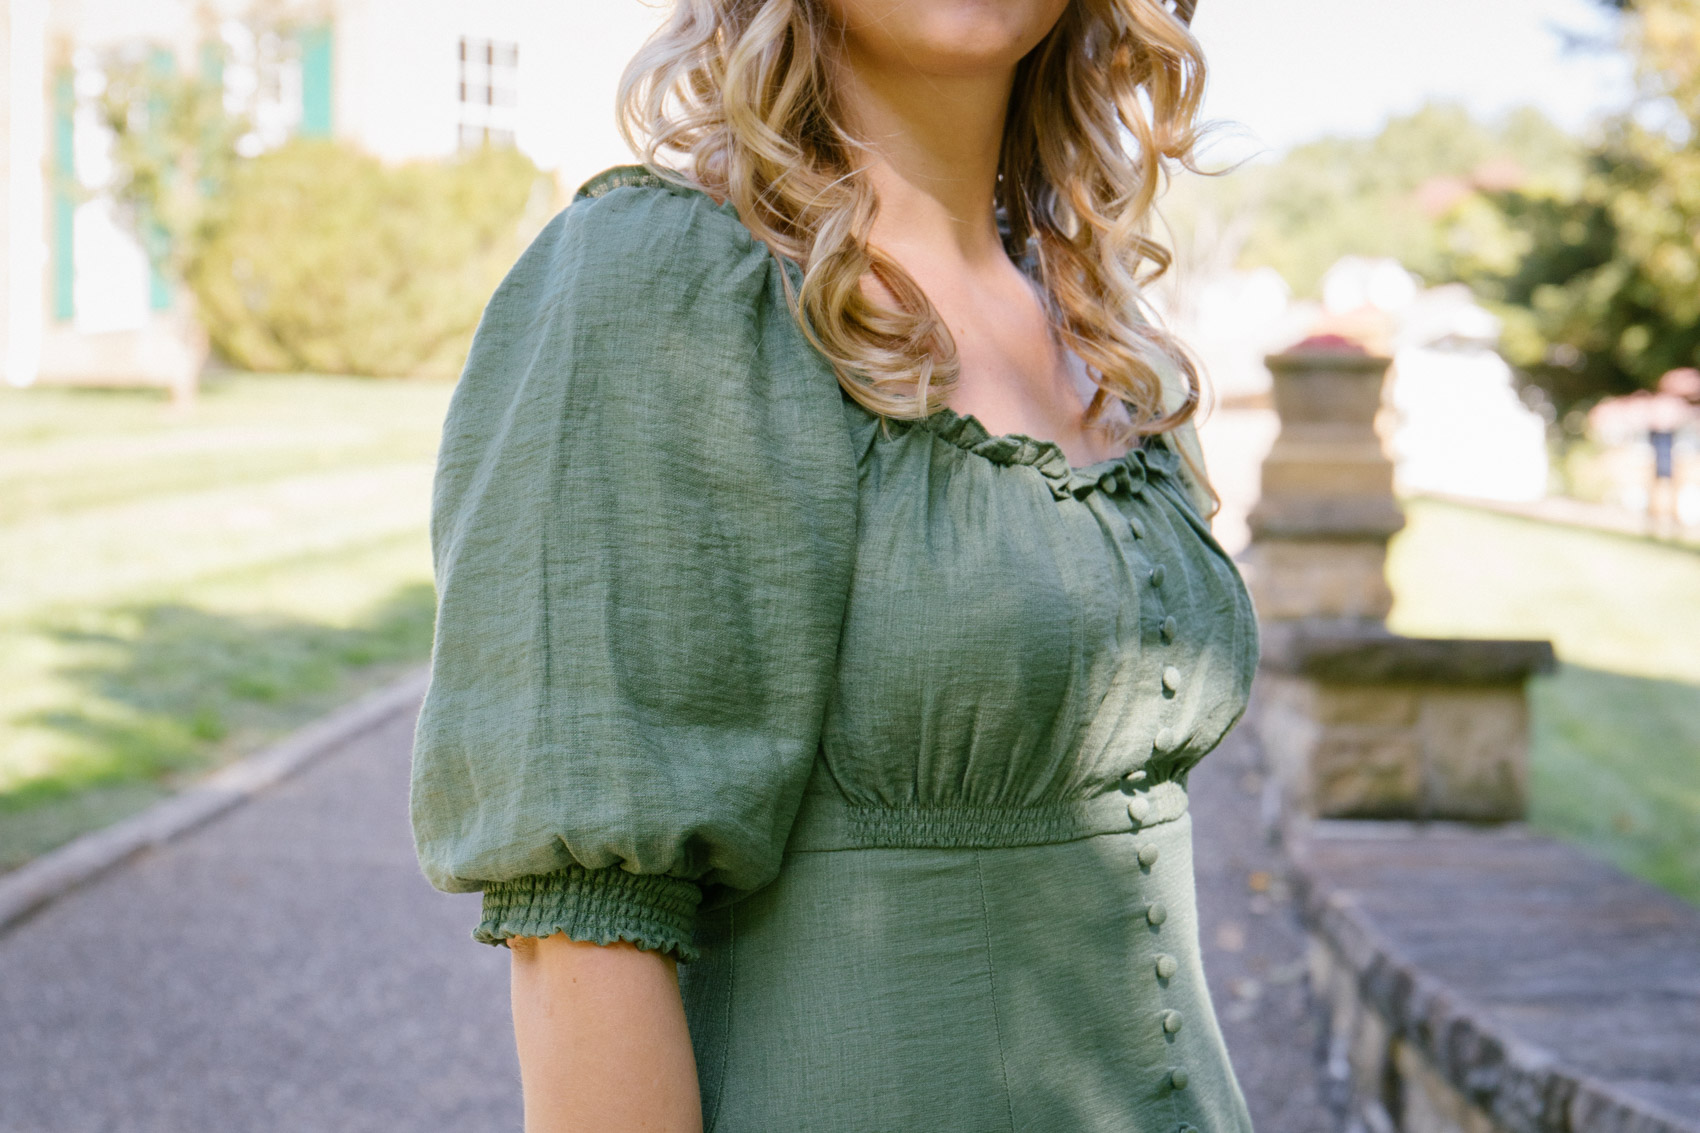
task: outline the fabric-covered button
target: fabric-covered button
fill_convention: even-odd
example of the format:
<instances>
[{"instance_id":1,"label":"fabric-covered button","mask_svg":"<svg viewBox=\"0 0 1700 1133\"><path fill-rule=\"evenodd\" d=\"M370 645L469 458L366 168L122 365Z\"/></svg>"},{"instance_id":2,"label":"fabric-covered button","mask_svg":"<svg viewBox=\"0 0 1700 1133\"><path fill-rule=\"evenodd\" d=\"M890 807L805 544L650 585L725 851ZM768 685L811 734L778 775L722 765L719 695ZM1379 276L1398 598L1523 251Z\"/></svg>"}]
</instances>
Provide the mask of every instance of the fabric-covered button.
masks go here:
<instances>
[{"instance_id":1,"label":"fabric-covered button","mask_svg":"<svg viewBox=\"0 0 1700 1133\"><path fill-rule=\"evenodd\" d=\"M1137 853L1138 859L1141 865L1147 867L1153 866L1159 858L1159 850L1156 845L1148 843L1139 847Z\"/></svg>"},{"instance_id":2,"label":"fabric-covered button","mask_svg":"<svg viewBox=\"0 0 1700 1133\"><path fill-rule=\"evenodd\" d=\"M1150 581L1152 585L1160 587L1163 583L1166 575L1166 570L1164 564L1158 563L1152 567L1150 574Z\"/></svg>"},{"instance_id":3,"label":"fabric-covered button","mask_svg":"<svg viewBox=\"0 0 1700 1133\"><path fill-rule=\"evenodd\" d=\"M1113 493L1119 490L1121 486L1121 480L1116 471L1112 470L1104 473L1098 480L1098 488L1105 493Z\"/></svg>"},{"instance_id":4,"label":"fabric-covered button","mask_svg":"<svg viewBox=\"0 0 1700 1133\"><path fill-rule=\"evenodd\" d=\"M1166 954L1159 954L1155 962L1155 969L1159 978L1166 979L1172 978L1178 970L1178 962L1173 956Z\"/></svg>"},{"instance_id":5,"label":"fabric-covered button","mask_svg":"<svg viewBox=\"0 0 1700 1133\"><path fill-rule=\"evenodd\" d=\"M1164 617L1161 627L1161 634L1164 642L1172 642L1178 631L1178 623L1175 617L1171 616Z\"/></svg>"},{"instance_id":6,"label":"fabric-covered button","mask_svg":"<svg viewBox=\"0 0 1700 1133\"><path fill-rule=\"evenodd\" d=\"M1176 1033L1182 1028L1182 1016L1178 1011L1170 1009L1163 1012L1161 1018L1163 1030L1171 1035Z\"/></svg>"},{"instance_id":7,"label":"fabric-covered button","mask_svg":"<svg viewBox=\"0 0 1700 1133\"><path fill-rule=\"evenodd\" d=\"M1180 670L1174 666L1166 666L1162 673L1162 683L1165 689L1171 692L1177 691L1181 681Z\"/></svg>"},{"instance_id":8,"label":"fabric-covered button","mask_svg":"<svg viewBox=\"0 0 1700 1133\"><path fill-rule=\"evenodd\" d=\"M1166 907L1160 902L1154 902L1146 909L1146 918L1150 924L1154 926L1161 925L1167 918Z\"/></svg>"},{"instance_id":9,"label":"fabric-covered button","mask_svg":"<svg viewBox=\"0 0 1700 1133\"><path fill-rule=\"evenodd\" d=\"M1135 538L1143 538L1145 534L1143 521L1136 516L1130 516L1128 520L1130 529Z\"/></svg>"},{"instance_id":10,"label":"fabric-covered button","mask_svg":"<svg viewBox=\"0 0 1700 1133\"><path fill-rule=\"evenodd\" d=\"M1143 769L1137 769L1127 773L1123 779L1130 784L1141 782L1147 778L1147 772Z\"/></svg>"},{"instance_id":11,"label":"fabric-covered button","mask_svg":"<svg viewBox=\"0 0 1700 1133\"><path fill-rule=\"evenodd\" d=\"M1127 807L1130 817L1137 823L1142 823L1149 813L1151 804L1147 796L1140 794L1136 794L1128 800Z\"/></svg>"},{"instance_id":12,"label":"fabric-covered button","mask_svg":"<svg viewBox=\"0 0 1700 1133\"><path fill-rule=\"evenodd\" d=\"M1189 1080L1188 1072L1183 1068L1176 1068L1170 1071L1170 1083L1173 1088L1179 1090L1187 1088Z\"/></svg>"},{"instance_id":13,"label":"fabric-covered button","mask_svg":"<svg viewBox=\"0 0 1700 1133\"><path fill-rule=\"evenodd\" d=\"M1154 738L1154 746L1157 750L1164 751L1170 750L1174 747L1175 741L1173 730L1167 726L1159 729Z\"/></svg>"}]
</instances>

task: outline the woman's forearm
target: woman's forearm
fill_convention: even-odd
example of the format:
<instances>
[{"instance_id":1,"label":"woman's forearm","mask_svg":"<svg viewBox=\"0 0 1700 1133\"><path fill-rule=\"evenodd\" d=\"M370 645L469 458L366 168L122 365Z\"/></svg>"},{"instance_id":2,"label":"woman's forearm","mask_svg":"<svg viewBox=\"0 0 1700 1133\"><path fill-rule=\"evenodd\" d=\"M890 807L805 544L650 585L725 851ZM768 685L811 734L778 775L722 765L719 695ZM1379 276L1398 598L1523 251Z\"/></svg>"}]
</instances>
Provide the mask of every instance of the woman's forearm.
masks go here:
<instances>
[{"instance_id":1,"label":"woman's forearm","mask_svg":"<svg viewBox=\"0 0 1700 1133\"><path fill-rule=\"evenodd\" d=\"M523 1086L526 1133L700 1133L702 1123L696 1067L672 957L623 943L596 946L558 935L543 939L517 937L510 941L512 1006Z\"/></svg>"}]
</instances>

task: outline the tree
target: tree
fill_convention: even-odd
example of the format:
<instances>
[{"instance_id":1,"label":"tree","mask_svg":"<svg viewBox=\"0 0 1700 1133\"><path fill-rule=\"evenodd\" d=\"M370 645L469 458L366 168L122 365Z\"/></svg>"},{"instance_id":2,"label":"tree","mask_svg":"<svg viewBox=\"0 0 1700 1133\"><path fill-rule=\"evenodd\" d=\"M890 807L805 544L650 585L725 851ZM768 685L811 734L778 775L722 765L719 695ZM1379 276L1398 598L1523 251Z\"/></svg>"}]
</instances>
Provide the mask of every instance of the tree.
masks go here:
<instances>
[{"instance_id":1,"label":"tree","mask_svg":"<svg viewBox=\"0 0 1700 1133\"><path fill-rule=\"evenodd\" d=\"M112 133L115 179L109 190L159 275L180 284L199 240L210 203L223 191L239 158L237 143L251 129L245 117L226 111L222 81L217 80L217 55L209 49L206 71L182 74L169 53L158 48L112 54L104 61L105 88L99 99L100 121Z\"/></svg>"},{"instance_id":2,"label":"tree","mask_svg":"<svg viewBox=\"0 0 1700 1133\"><path fill-rule=\"evenodd\" d=\"M1532 107L1515 110L1493 123L1478 122L1460 105L1438 101L1390 121L1373 137L1330 137L1295 147L1274 162L1246 166L1225 179L1182 178L1165 201L1164 215L1182 236L1175 241L1182 248L1211 233L1232 233L1235 245L1213 256L1242 268L1275 267L1297 296L1318 296L1323 275L1342 255L1392 256L1432 283L1449 277L1447 208L1480 188L1532 182L1572 188L1581 182L1583 148Z\"/></svg>"},{"instance_id":3,"label":"tree","mask_svg":"<svg viewBox=\"0 0 1700 1133\"><path fill-rule=\"evenodd\" d=\"M179 291L217 203L241 161L284 139L261 137L256 127L261 103L280 94L283 73L298 51L297 32L311 13L285 0L250 0L238 13L220 22L210 7L203 10L205 33L191 67L164 46L132 41L104 52L98 64L105 85L96 99L97 116L112 138L113 181L105 188L148 255L155 271ZM241 45L249 80L238 98L225 77L235 64L233 42Z\"/></svg>"},{"instance_id":4,"label":"tree","mask_svg":"<svg viewBox=\"0 0 1700 1133\"><path fill-rule=\"evenodd\" d=\"M1644 0L1631 4L1605 1L1623 10L1622 43L1637 63L1637 93L1632 102L1607 122L1603 140L1588 153L1585 175L1576 187L1541 184L1489 191L1458 204L1448 217L1447 274L1465 281L1506 321L1502 349L1524 381L1546 390L1571 434L1582 431L1582 411L1601 397L1652 388L1667 370L1700 363L1700 0Z\"/></svg>"}]
</instances>

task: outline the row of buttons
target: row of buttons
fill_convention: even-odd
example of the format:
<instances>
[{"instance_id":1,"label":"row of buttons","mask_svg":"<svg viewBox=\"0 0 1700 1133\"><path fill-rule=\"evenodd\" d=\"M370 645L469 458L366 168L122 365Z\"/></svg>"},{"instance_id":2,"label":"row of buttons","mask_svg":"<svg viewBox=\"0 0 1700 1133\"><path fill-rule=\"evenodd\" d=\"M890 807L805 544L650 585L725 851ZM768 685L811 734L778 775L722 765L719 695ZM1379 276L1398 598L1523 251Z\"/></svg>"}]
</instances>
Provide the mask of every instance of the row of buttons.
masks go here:
<instances>
[{"instance_id":1,"label":"row of buttons","mask_svg":"<svg viewBox=\"0 0 1700 1133\"><path fill-rule=\"evenodd\" d=\"M1144 793L1134 793L1127 803L1129 815L1136 827L1142 825L1150 813L1151 803ZM1175 1036L1182 1028L1183 1016L1175 1009L1164 1009L1156 1017L1165 1037ZM1162 952L1155 959L1155 974L1164 984L1178 973L1179 965L1174 956ZM1171 696L1179 691L1182 675L1175 665L1166 665L1161 672L1161 684L1166 694ZM1167 909L1161 901L1153 901L1146 907L1145 918L1150 927L1159 928L1168 919ZM1159 848L1148 841L1137 848L1137 859L1143 869L1150 870L1160 858ZM1174 1092L1186 1089L1190 1080L1185 1067L1174 1067L1167 1072L1167 1084ZM1171 751L1176 745L1174 729L1164 726L1154 736L1154 746L1161 751ZM1178 621L1171 615L1165 615L1160 625L1161 640L1165 645L1174 643L1178 630ZM1161 562L1151 566L1148 578L1153 589L1160 589L1166 578L1166 568ZM1136 516L1128 519L1134 537L1143 539L1145 532L1143 522ZM1130 785L1144 780L1147 774L1139 769L1128 776ZM1194 1126L1183 1122L1176 1133L1199 1133Z\"/></svg>"},{"instance_id":2,"label":"row of buttons","mask_svg":"<svg viewBox=\"0 0 1700 1133\"><path fill-rule=\"evenodd\" d=\"M1166 665L1159 676L1165 695L1172 696L1179 691L1183 675L1177 666ZM1165 615L1160 623L1159 632L1162 643L1167 645L1173 644L1178 634L1178 620L1172 615ZM1176 747L1176 738L1172 729L1165 727L1158 731L1154 739L1154 746L1161 751L1168 751ZM1153 589L1160 589L1166 581L1166 566L1160 562L1154 564L1149 570L1148 579ZM1144 523L1138 516L1128 516L1129 528L1136 539L1142 539L1146 536ZM1143 816L1135 815L1135 820L1139 821Z\"/></svg>"},{"instance_id":3,"label":"row of buttons","mask_svg":"<svg viewBox=\"0 0 1700 1133\"><path fill-rule=\"evenodd\" d=\"M1156 1016L1165 1036L1174 1036L1182 1029L1184 1018L1178 1010L1164 1009ZM1154 968L1157 978L1165 983L1178 973L1179 965L1174 956L1161 952L1155 959ZM1185 1067L1176 1067L1169 1070L1167 1077L1169 1088L1177 1091L1186 1089L1189 1082L1189 1075ZM1167 920L1167 911L1161 902L1153 902L1146 909L1146 919L1153 927L1162 925ZM1154 863L1158 855L1155 845L1147 844L1139 849L1139 857L1142 864ZM1182 1126L1178 1133L1187 1133L1189 1126Z\"/></svg>"},{"instance_id":4,"label":"row of buttons","mask_svg":"<svg viewBox=\"0 0 1700 1133\"><path fill-rule=\"evenodd\" d=\"M1154 959L1154 969L1157 979L1165 984L1179 972L1179 964L1175 957L1166 953L1159 953ZM1165 1008L1157 1014L1157 1021L1166 1037L1176 1035L1182 1028L1184 1020L1180 1011ZM1143 869L1150 870L1160 858L1159 846L1147 841L1136 848L1137 860ZM1166 907L1161 901L1152 901L1145 909L1145 921L1154 928L1161 927L1169 917ZM1189 1081L1189 1074L1183 1066L1169 1069L1166 1081L1172 1090L1185 1090ZM1145 803L1143 796L1136 796L1130 802L1130 809L1134 809L1134 803ZM1189 1126L1183 1125L1176 1133L1197 1133ZM1145 809L1139 808L1142 815Z\"/></svg>"}]
</instances>

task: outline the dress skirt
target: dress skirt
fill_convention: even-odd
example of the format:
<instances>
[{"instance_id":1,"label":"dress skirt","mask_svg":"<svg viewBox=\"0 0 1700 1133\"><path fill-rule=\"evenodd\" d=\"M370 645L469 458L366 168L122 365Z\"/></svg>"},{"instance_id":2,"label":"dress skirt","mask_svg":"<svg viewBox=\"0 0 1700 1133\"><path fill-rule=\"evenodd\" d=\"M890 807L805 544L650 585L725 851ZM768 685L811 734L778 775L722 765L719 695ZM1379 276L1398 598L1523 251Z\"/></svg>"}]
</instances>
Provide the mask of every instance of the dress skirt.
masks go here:
<instances>
[{"instance_id":1,"label":"dress skirt","mask_svg":"<svg viewBox=\"0 0 1700 1133\"><path fill-rule=\"evenodd\" d=\"M1252 1128L1213 1013L1200 960L1188 815L1153 826L1058 843L991 848L845 849L788 853L778 880L750 898L703 914L701 959L680 969L703 1095L705 1128L713 1133L909 1133L987 1133L1010 1130L1056 1133L1224 1133Z\"/></svg>"}]
</instances>

